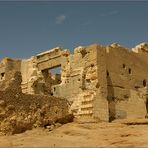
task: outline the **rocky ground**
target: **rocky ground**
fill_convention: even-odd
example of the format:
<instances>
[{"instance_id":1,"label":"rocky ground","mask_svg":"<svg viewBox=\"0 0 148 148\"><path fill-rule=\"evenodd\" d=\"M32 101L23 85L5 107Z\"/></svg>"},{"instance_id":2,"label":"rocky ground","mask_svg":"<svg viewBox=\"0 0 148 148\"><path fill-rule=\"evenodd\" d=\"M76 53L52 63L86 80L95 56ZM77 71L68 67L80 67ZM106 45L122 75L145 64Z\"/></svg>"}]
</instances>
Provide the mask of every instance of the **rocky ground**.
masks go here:
<instances>
[{"instance_id":1,"label":"rocky ground","mask_svg":"<svg viewBox=\"0 0 148 148\"><path fill-rule=\"evenodd\" d=\"M38 147L131 147L148 147L148 133L147 135L148 127L148 119L130 120L115 120L114 122L110 123L105 122L93 123L81 121L73 122L73 115L69 114L69 103L66 99L49 96L39 95L31 95L23 94L20 89L21 79L20 74L16 73L14 77L8 84L6 83L0 87L5 89L0 91L0 147Z\"/></svg>"},{"instance_id":2,"label":"rocky ground","mask_svg":"<svg viewBox=\"0 0 148 148\"><path fill-rule=\"evenodd\" d=\"M132 121L124 121L126 122L120 121L112 123L74 123L74 122L62 125L59 124L60 127L56 128L53 129L55 130L48 129L38 128L31 130L25 132L21 134L17 134L10 136L0 136L0 147L130 147L128 148L135 147L148 147L148 133L147 135L148 129L148 120L146 119L147 120Z\"/></svg>"},{"instance_id":3,"label":"rocky ground","mask_svg":"<svg viewBox=\"0 0 148 148\"><path fill-rule=\"evenodd\" d=\"M73 115L69 114L69 103L66 99L62 98L57 98L52 96L40 95L23 94L20 87L21 85L21 77L20 73L15 73L14 78L7 83L5 81L4 86L6 86L7 87L3 90L0 89L0 135L9 135L21 133L25 132L27 130L32 129L36 127L40 127L45 128L51 125L53 126L61 123L62 124L73 121Z\"/></svg>"}]
</instances>

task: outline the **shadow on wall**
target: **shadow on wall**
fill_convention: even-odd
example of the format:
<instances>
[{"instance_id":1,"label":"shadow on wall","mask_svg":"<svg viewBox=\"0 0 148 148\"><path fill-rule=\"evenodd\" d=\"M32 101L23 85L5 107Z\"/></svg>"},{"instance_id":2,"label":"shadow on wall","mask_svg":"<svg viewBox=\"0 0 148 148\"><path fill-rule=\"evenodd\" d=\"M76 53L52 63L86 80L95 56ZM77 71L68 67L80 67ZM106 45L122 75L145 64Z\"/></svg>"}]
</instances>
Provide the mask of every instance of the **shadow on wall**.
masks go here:
<instances>
[{"instance_id":1,"label":"shadow on wall","mask_svg":"<svg viewBox=\"0 0 148 148\"><path fill-rule=\"evenodd\" d=\"M108 95L107 96L109 111L109 122L113 121L115 118L116 113L115 102L114 89L112 85L112 81L109 75L109 73L107 70L107 89Z\"/></svg>"},{"instance_id":2,"label":"shadow on wall","mask_svg":"<svg viewBox=\"0 0 148 148\"><path fill-rule=\"evenodd\" d=\"M146 111L147 111L147 115L148 115L148 99L146 99ZM148 116L147 117L148 117Z\"/></svg>"}]
</instances>

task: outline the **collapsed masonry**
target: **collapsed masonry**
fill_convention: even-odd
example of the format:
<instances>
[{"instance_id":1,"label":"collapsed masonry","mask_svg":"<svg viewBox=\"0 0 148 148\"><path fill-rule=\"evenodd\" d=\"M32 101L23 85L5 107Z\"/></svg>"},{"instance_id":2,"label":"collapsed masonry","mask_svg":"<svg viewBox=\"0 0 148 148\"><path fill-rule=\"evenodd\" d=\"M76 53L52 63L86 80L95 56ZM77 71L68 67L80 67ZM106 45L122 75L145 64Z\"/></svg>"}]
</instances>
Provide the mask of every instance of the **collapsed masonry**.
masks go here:
<instances>
[{"instance_id":1,"label":"collapsed masonry","mask_svg":"<svg viewBox=\"0 0 148 148\"><path fill-rule=\"evenodd\" d=\"M63 97L71 102L71 106L70 111L74 114L77 119L81 119L111 121L115 119L134 118L145 118L147 114L148 110L148 93L147 89L148 73L148 44L144 43L137 46L130 51L129 49L122 47L118 44L114 43L114 44L108 46L96 45L96 44L84 47L79 47L74 49L74 54L70 54L70 51L67 49L62 49L58 47L47 51L32 57L26 60L17 60L6 58L1 61L0 66L0 86L3 90L7 84L6 82L13 78L13 74L17 71L21 72L22 78L21 88L23 93L30 94L41 94L58 97ZM55 67L61 67L61 73L59 74L51 73L51 69L57 68Z\"/></svg>"},{"instance_id":2,"label":"collapsed masonry","mask_svg":"<svg viewBox=\"0 0 148 148\"><path fill-rule=\"evenodd\" d=\"M0 135L8 135L21 133L27 131L25 130L30 130L37 127L42 127L51 130L58 127L63 124L74 121L73 120L73 115L69 113L69 103L66 99L62 98L58 98L53 96L42 95L36 94L23 94L21 88L21 76L20 72L15 72L12 79L5 83L6 84L2 92L0 89Z\"/></svg>"}]
</instances>

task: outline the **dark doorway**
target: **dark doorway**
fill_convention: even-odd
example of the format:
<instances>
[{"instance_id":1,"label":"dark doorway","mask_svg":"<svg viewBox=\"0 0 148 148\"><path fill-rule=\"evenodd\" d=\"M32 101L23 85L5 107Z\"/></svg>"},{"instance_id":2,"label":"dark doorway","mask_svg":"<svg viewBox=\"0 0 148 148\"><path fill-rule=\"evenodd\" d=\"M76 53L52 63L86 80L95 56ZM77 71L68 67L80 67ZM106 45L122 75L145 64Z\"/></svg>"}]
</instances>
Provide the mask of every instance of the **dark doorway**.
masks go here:
<instances>
[{"instance_id":1,"label":"dark doorway","mask_svg":"<svg viewBox=\"0 0 148 148\"><path fill-rule=\"evenodd\" d=\"M113 86L112 81L109 75L109 73L107 70L107 89L108 93L107 98L108 102L109 116L109 122L112 122L115 118L116 115L115 102L114 90Z\"/></svg>"},{"instance_id":2,"label":"dark doorway","mask_svg":"<svg viewBox=\"0 0 148 148\"><path fill-rule=\"evenodd\" d=\"M145 78L143 81L143 85L145 88L147 84Z\"/></svg>"},{"instance_id":3,"label":"dark doorway","mask_svg":"<svg viewBox=\"0 0 148 148\"><path fill-rule=\"evenodd\" d=\"M146 101L146 109L148 115L148 98Z\"/></svg>"}]
</instances>

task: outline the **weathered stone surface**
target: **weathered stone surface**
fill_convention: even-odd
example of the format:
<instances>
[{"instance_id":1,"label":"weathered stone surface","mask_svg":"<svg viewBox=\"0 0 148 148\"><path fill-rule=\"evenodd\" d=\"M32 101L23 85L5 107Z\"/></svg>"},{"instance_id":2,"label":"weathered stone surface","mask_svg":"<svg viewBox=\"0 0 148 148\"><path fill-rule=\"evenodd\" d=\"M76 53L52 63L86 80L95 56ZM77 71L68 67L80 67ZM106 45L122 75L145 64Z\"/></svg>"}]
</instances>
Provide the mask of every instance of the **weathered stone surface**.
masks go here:
<instances>
[{"instance_id":1,"label":"weathered stone surface","mask_svg":"<svg viewBox=\"0 0 148 148\"><path fill-rule=\"evenodd\" d=\"M7 86L12 85L15 72L17 71L21 72L22 79L21 88L19 88L19 94L15 94L18 98L21 91L26 94L33 94L53 96L66 98L70 103L71 107L69 111L75 115L78 119L82 118L95 120L111 121L115 119L132 118L143 118L147 116L148 108L147 76L148 74L148 43L142 43L131 50L127 49L116 43L114 43L108 46L104 46L95 44L87 46L80 46L74 49L74 53L70 55L70 50L57 47L25 60L13 60L6 57L0 64L0 86L1 90L6 90ZM57 67L61 67L61 71L57 74L52 72L52 69Z\"/></svg>"},{"instance_id":2,"label":"weathered stone surface","mask_svg":"<svg viewBox=\"0 0 148 148\"><path fill-rule=\"evenodd\" d=\"M15 76L16 76L13 81L13 87L10 82L9 88L8 86L4 91L0 91L0 132L4 134L15 134L20 133L33 128L36 127L45 127L49 125L52 125L57 122L62 123L70 122L74 119L73 118L69 113L69 104L67 100L54 97L53 96L41 95L24 94L17 90L21 89L21 78L18 72ZM66 121L64 122L60 122L61 120Z\"/></svg>"}]
</instances>

